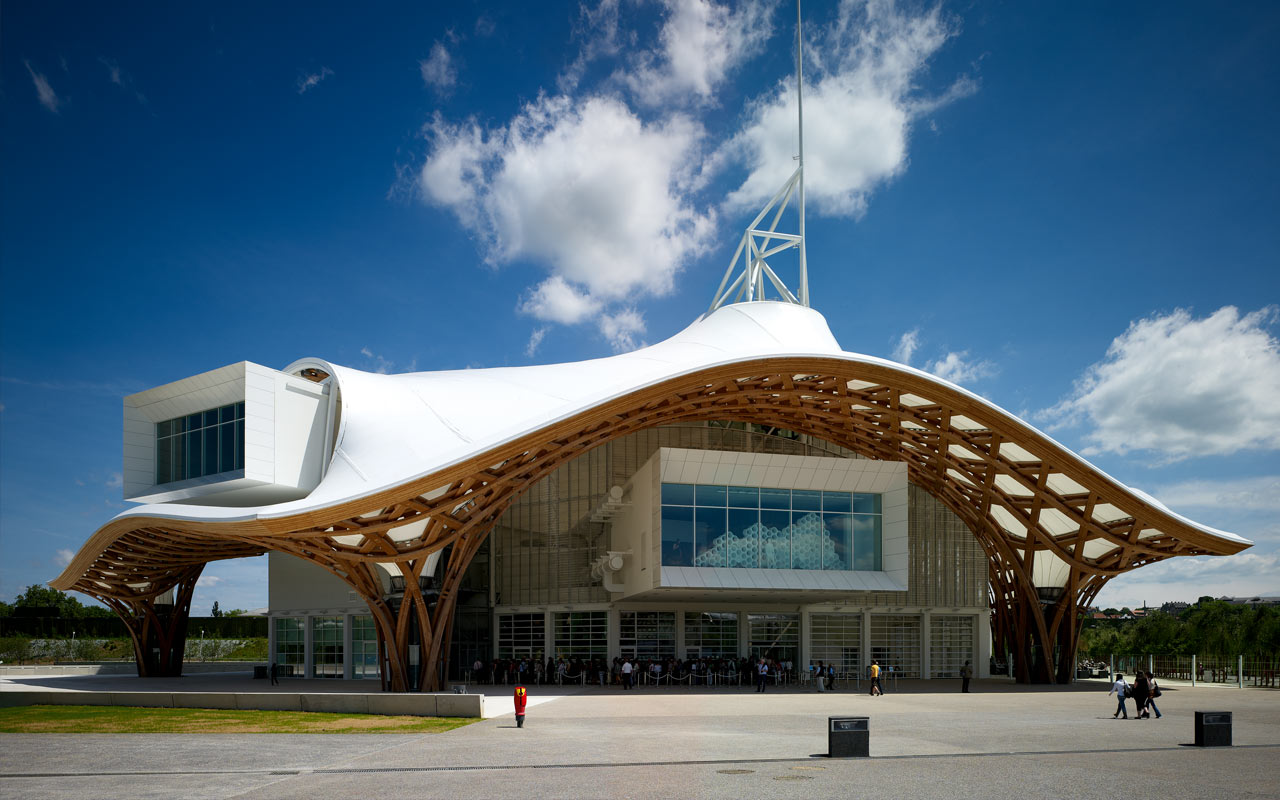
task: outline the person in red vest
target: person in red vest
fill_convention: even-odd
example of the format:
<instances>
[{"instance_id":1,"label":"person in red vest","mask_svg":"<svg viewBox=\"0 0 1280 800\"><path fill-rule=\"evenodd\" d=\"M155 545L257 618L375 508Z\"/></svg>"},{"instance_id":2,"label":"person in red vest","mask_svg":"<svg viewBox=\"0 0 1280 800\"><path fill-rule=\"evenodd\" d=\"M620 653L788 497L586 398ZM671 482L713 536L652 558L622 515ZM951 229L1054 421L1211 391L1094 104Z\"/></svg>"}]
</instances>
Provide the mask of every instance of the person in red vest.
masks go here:
<instances>
[{"instance_id":1,"label":"person in red vest","mask_svg":"<svg viewBox=\"0 0 1280 800\"><path fill-rule=\"evenodd\" d=\"M522 728L524 723L527 700L527 691L523 685L519 684L515 687L514 694L514 699L515 715L518 728Z\"/></svg>"}]
</instances>

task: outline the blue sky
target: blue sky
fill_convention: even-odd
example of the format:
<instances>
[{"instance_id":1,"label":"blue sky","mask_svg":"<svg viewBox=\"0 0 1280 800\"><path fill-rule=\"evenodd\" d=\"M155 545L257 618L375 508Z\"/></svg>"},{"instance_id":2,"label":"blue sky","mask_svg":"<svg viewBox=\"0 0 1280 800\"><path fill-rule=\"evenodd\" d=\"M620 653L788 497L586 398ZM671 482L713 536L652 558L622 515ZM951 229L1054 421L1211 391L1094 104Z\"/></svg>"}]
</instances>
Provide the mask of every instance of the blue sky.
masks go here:
<instances>
[{"instance_id":1,"label":"blue sky","mask_svg":"<svg viewBox=\"0 0 1280 800\"><path fill-rule=\"evenodd\" d=\"M667 338L705 310L744 226L793 167L790 119L795 7L785 3L619 2L405 4L358 12L351 4L162 4L6 3L2 9L2 295L0 316L0 598L53 577L90 534L120 510L121 396L243 359L278 368L309 354L365 370L398 371L545 363L598 356ZM1038 425L1125 483L1144 489L1193 519L1252 538L1257 546L1232 559L1176 559L1112 581L1099 602L1125 606L1217 594L1280 593L1280 287L1279 8L1274 4L968 3L807 3L806 150L809 195L808 254L813 300L846 350L900 359L958 382ZM265 606L264 560L210 565L194 609Z\"/></svg>"}]
</instances>

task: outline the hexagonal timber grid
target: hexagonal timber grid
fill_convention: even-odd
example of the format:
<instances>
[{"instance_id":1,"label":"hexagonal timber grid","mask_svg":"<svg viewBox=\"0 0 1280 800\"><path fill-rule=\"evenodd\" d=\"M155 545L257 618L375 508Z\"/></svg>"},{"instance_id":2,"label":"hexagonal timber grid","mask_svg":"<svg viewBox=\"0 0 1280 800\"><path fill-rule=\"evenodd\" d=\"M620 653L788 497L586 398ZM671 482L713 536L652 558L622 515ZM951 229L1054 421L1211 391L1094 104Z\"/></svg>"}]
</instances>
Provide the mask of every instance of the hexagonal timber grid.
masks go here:
<instances>
[{"instance_id":1,"label":"hexagonal timber grid","mask_svg":"<svg viewBox=\"0 0 1280 800\"><path fill-rule=\"evenodd\" d=\"M1175 555L1235 554L1249 545L1212 536L1141 499L1022 422L964 393L909 370L832 358L763 358L704 369L636 390L413 481L336 506L286 517L234 522L180 521L141 517L120 518L99 529L52 586L86 592L138 620L170 586L194 584L191 571L210 561L280 551L311 561L339 577L367 601L377 631L384 690L437 689L461 578L492 525L517 496L557 467L603 443L641 429L674 422L720 420L770 424L816 436L872 459L906 461L909 480L937 497L966 523L988 555L996 652L1010 651L1019 681L1066 682L1071 679L1080 612L1112 576ZM429 555L448 548L434 607L419 583ZM1032 579L1037 559L1058 559L1067 572L1062 587L1037 587ZM400 600L385 595L377 563L396 566L405 579ZM422 642L425 656L416 687L410 687L409 648L412 639ZM423 528L412 537L390 533L415 522Z\"/></svg>"}]
</instances>

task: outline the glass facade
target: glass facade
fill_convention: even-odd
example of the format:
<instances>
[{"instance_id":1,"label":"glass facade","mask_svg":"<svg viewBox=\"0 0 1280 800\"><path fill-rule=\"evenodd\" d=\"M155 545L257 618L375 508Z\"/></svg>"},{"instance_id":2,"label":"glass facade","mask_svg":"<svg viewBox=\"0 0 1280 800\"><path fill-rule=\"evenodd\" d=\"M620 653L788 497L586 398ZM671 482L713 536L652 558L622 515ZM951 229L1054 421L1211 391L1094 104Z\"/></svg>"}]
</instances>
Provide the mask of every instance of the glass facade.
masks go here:
<instances>
[{"instance_id":1,"label":"glass facade","mask_svg":"<svg viewBox=\"0 0 1280 800\"><path fill-rule=\"evenodd\" d=\"M880 570L882 533L881 498L879 494L665 483L661 486L662 565L677 566L825 570Z\"/></svg>"},{"instance_id":2,"label":"glass facade","mask_svg":"<svg viewBox=\"0 0 1280 800\"><path fill-rule=\"evenodd\" d=\"M525 613L499 615L498 657L506 659L519 658L541 657L545 646L545 619L543 613Z\"/></svg>"},{"instance_id":3,"label":"glass facade","mask_svg":"<svg viewBox=\"0 0 1280 800\"><path fill-rule=\"evenodd\" d=\"M344 618L340 616L318 616L311 618L313 649L313 673L315 678L344 678L343 656Z\"/></svg>"},{"instance_id":4,"label":"glass facade","mask_svg":"<svg viewBox=\"0 0 1280 800\"><path fill-rule=\"evenodd\" d=\"M275 663L281 666L280 675L303 677L305 664L305 641L304 618L280 617L275 620Z\"/></svg>"},{"instance_id":5,"label":"glass facade","mask_svg":"<svg viewBox=\"0 0 1280 800\"><path fill-rule=\"evenodd\" d=\"M676 612L658 611L621 611L620 616L620 655L624 657L643 659L665 659L674 658L676 653Z\"/></svg>"},{"instance_id":6,"label":"glass facade","mask_svg":"<svg viewBox=\"0 0 1280 800\"><path fill-rule=\"evenodd\" d=\"M684 626L686 657L717 658L736 658L738 654L738 614L734 612L684 612Z\"/></svg>"},{"instance_id":7,"label":"glass facade","mask_svg":"<svg viewBox=\"0 0 1280 800\"><path fill-rule=\"evenodd\" d=\"M872 614L871 619L871 657L879 662L885 676L890 672L900 678L921 678L921 618L916 615L886 615Z\"/></svg>"},{"instance_id":8,"label":"glass facade","mask_svg":"<svg viewBox=\"0 0 1280 800\"><path fill-rule=\"evenodd\" d=\"M352 678L365 678L376 679L380 677L376 631L372 616L360 615L352 617Z\"/></svg>"},{"instance_id":9,"label":"glass facade","mask_svg":"<svg viewBox=\"0 0 1280 800\"><path fill-rule=\"evenodd\" d=\"M776 661L798 661L800 636L800 615L796 613L753 613L747 615L750 649L753 658L762 656Z\"/></svg>"},{"instance_id":10,"label":"glass facade","mask_svg":"<svg viewBox=\"0 0 1280 800\"><path fill-rule=\"evenodd\" d=\"M157 485L238 470L244 467L245 403L237 403L156 423L156 481Z\"/></svg>"},{"instance_id":11,"label":"glass facade","mask_svg":"<svg viewBox=\"0 0 1280 800\"><path fill-rule=\"evenodd\" d=\"M953 615L932 615L930 622L930 677L951 678L960 678L960 670L966 661L972 661L974 650L974 617Z\"/></svg>"},{"instance_id":12,"label":"glass facade","mask_svg":"<svg viewBox=\"0 0 1280 800\"><path fill-rule=\"evenodd\" d=\"M554 615L555 650L558 657L571 658L604 658L607 653L607 611L586 611L558 613Z\"/></svg>"},{"instance_id":13,"label":"glass facade","mask_svg":"<svg viewBox=\"0 0 1280 800\"><path fill-rule=\"evenodd\" d=\"M834 613L813 613L810 618L810 659L815 665L821 660L824 665L834 665L837 672L852 675L859 674L861 658L862 614Z\"/></svg>"}]
</instances>

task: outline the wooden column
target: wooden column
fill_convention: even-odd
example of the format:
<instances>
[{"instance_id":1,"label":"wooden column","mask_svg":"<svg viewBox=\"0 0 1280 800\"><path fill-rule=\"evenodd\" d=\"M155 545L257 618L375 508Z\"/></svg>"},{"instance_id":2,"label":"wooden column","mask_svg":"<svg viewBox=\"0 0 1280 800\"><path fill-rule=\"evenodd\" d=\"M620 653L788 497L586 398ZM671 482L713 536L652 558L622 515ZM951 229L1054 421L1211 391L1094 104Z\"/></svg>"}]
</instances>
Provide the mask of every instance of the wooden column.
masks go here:
<instances>
[{"instance_id":1,"label":"wooden column","mask_svg":"<svg viewBox=\"0 0 1280 800\"><path fill-rule=\"evenodd\" d=\"M93 595L114 611L124 622L130 633L139 677L181 677L185 650L190 608L195 586L203 569L204 563L188 568L172 587L174 592L173 605L157 603L157 598L167 592L133 598L121 598L103 595Z\"/></svg>"}]
</instances>

